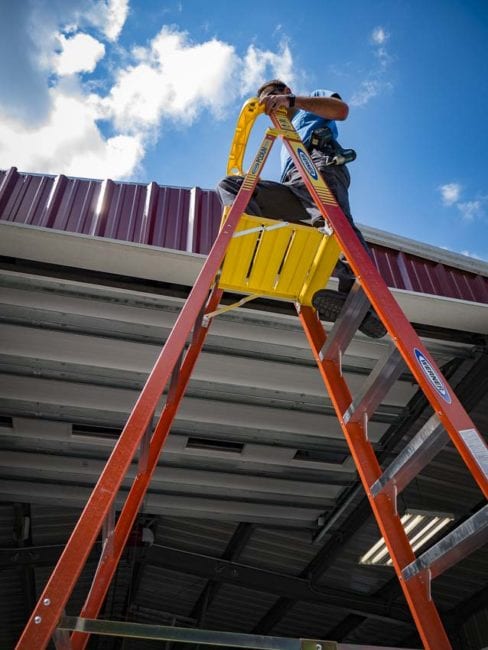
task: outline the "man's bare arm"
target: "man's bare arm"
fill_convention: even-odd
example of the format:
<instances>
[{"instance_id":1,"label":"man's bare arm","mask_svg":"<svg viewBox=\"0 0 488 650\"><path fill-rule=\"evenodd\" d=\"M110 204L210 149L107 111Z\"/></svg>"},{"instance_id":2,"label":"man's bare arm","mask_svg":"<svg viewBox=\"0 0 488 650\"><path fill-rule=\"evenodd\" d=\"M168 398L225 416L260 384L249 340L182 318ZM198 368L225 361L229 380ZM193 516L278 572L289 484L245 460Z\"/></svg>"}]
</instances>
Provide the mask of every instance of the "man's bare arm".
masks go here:
<instances>
[{"instance_id":1,"label":"man's bare arm","mask_svg":"<svg viewBox=\"0 0 488 650\"><path fill-rule=\"evenodd\" d=\"M295 96L294 108L308 111L326 119L337 120L341 121L347 118L349 110L348 105L340 99L335 97L323 97ZM264 105L266 114L281 107L289 108L290 103L289 94L284 94L280 95L266 95L261 98L260 103Z\"/></svg>"},{"instance_id":2,"label":"man's bare arm","mask_svg":"<svg viewBox=\"0 0 488 650\"><path fill-rule=\"evenodd\" d=\"M335 97L296 96L295 101L295 107L299 109L305 110L327 119L337 120L341 121L347 118L349 110L348 105L340 99Z\"/></svg>"}]
</instances>

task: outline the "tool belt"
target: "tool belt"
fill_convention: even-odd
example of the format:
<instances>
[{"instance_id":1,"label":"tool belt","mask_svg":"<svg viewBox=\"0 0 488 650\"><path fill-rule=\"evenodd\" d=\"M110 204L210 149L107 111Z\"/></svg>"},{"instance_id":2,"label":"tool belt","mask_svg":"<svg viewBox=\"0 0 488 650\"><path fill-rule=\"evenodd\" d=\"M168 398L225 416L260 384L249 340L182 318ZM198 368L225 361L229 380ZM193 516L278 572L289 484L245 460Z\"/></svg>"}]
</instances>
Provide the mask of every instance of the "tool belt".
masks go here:
<instances>
[{"instance_id":1,"label":"tool belt","mask_svg":"<svg viewBox=\"0 0 488 650\"><path fill-rule=\"evenodd\" d=\"M343 149L337 141L333 137L332 130L328 127L322 127L313 131L309 142L306 149L310 152L317 150L325 154L325 161L326 165L342 165L356 160L356 152L352 149Z\"/></svg>"}]
</instances>

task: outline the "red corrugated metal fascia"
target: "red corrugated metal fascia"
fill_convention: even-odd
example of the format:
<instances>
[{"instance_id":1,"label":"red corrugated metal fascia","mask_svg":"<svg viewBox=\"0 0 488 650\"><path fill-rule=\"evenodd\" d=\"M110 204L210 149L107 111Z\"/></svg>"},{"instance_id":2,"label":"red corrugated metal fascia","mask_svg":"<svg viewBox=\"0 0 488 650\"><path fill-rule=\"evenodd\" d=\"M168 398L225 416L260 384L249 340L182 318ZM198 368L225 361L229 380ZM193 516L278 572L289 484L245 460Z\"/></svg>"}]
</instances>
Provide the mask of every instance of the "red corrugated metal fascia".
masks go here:
<instances>
[{"instance_id":1,"label":"red corrugated metal fascia","mask_svg":"<svg viewBox=\"0 0 488 650\"><path fill-rule=\"evenodd\" d=\"M221 207L216 192L197 188L164 187L153 182L148 185L101 180L70 178L62 175L58 177L21 173L13 166L9 171L0 171L0 219L20 223L204 254L208 253L218 231L221 214ZM484 303L488 303L488 278L484 276L380 245L372 244L372 250L377 267L390 287Z\"/></svg>"},{"instance_id":2,"label":"red corrugated metal fascia","mask_svg":"<svg viewBox=\"0 0 488 650\"><path fill-rule=\"evenodd\" d=\"M71 178L61 175L56 177L19 173L14 167L7 172L0 172L0 219L61 230L195 252L207 253L217 232L220 216L216 197L208 196L215 193L200 190L202 197L191 222L189 216L192 190L183 188L162 187L155 183L147 185L96 180Z\"/></svg>"},{"instance_id":3,"label":"red corrugated metal fascia","mask_svg":"<svg viewBox=\"0 0 488 650\"><path fill-rule=\"evenodd\" d=\"M423 293L484 303L488 303L488 278L484 276L464 270L455 268L439 262L377 245L373 245L373 252L376 264L382 276L390 287L408 290Z\"/></svg>"}]
</instances>

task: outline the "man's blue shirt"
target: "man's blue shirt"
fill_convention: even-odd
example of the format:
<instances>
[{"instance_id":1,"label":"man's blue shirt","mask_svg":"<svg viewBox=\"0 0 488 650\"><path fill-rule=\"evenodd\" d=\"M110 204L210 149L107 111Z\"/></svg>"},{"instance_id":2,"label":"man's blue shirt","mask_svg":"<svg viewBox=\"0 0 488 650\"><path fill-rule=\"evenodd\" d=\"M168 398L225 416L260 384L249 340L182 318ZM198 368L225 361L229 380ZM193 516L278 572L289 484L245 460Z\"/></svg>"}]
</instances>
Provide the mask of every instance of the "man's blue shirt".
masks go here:
<instances>
[{"instance_id":1,"label":"man's blue shirt","mask_svg":"<svg viewBox=\"0 0 488 650\"><path fill-rule=\"evenodd\" d=\"M308 146L313 132L317 129L326 126L331 129L335 141L338 136L338 129L335 121L326 119L305 110L298 109L291 121L303 143ZM281 181L282 183L291 166L294 164L285 146L281 148ZM309 96L316 97L339 97L337 93L326 90L316 90Z\"/></svg>"}]
</instances>

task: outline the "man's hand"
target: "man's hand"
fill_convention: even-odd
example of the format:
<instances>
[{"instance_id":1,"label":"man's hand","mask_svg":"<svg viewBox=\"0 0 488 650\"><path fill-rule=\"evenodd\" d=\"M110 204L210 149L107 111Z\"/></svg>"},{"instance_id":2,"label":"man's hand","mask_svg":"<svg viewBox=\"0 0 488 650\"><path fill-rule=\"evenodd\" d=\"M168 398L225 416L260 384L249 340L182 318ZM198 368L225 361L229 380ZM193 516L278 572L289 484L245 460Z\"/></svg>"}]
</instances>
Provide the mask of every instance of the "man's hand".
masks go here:
<instances>
[{"instance_id":1,"label":"man's hand","mask_svg":"<svg viewBox=\"0 0 488 650\"><path fill-rule=\"evenodd\" d=\"M270 94L261 97L259 103L264 106L265 113L268 115L272 112L282 107L289 108L290 102L290 95L286 94L276 95Z\"/></svg>"}]
</instances>

